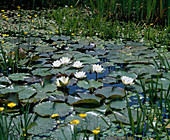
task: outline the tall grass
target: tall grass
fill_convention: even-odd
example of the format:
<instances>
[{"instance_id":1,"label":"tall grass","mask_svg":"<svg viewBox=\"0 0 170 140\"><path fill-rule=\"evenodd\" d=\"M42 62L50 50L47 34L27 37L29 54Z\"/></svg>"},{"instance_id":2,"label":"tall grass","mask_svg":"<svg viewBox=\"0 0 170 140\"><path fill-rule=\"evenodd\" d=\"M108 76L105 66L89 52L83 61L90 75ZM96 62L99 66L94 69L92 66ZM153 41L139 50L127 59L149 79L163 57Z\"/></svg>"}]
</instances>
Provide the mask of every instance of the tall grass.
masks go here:
<instances>
[{"instance_id":1,"label":"tall grass","mask_svg":"<svg viewBox=\"0 0 170 140\"><path fill-rule=\"evenodd\" d=\"M10 7L16 8L18 5L22 5L27 9L33 9L39 7L43 8L41 7L51 8L68 5L68 6L72 5L74 6L81 5L84 7L90 7L90 8L94 14L95 13L99 14L103 16L108 16L108 18L113 19L130 20L134 19L136 21L141 21L146 20L147 23L151 23L156 24L156 22L158 22L165 25L169 25L170 23L170 18L169 14L170 8L168 8L169 2L168 0L41 0L37 1L17 0L10 0L9 2L7 1L1 1L0 4L0 8L3 7L8 7L8 9L12 9Z\"/></svg>"},{"instance_id":2,"label":"tall grass","mask_svg":"<svg viewBox=\"0 0 170 140\"><path fill-rule=\"evenodd\" d=\"M97 13L99 13L103 16L107 15L111 15L112 19L113 18L128 20L132 20L133 19L139 21L146 20L147 23L151 23L155 24L158 21L163 23L168 21L167 25L168 24L169 24L170 17L168 14L169 9L168 8L168 1L160 0L145 0L141 1L135 0L137 1L131 0L87 0L91 9L92 10Z\"/></svg>"}]
</instances>

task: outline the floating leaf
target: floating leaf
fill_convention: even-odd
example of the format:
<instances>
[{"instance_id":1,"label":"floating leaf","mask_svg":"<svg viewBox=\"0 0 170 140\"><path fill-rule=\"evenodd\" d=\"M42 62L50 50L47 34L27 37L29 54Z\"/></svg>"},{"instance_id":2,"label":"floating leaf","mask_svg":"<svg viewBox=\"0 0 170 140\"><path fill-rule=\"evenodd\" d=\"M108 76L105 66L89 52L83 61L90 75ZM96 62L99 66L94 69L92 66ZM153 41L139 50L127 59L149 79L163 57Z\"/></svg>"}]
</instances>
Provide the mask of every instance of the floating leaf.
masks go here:
<instances>
[{"instance_id":1,"label":"floating leaf","mask_svg":"<svg viewBox=\"0 0 170 140\"><path fill-rule=\"evenodd\" d=\"M26 73L13 73L15 74L11 74L9 75L9 79L10 79L14 81L23 81L27 78L30 78L30 74Z\"/></svg>"},{"instance_id":2,"label":"floating leaf","mask_svg":"<svg viewBox=\"0 0 170 140\"><path fill-rule=\"evenodd\" d=\"M110 107L116 109L121 109L126 108L126 102L124 101L113 101L110 103Z\"/></svg>"},{"instance_id":3,"label":"floating leaf","mask_svg":"<svg viewBox=\"0 0 170 140\"><path fill-rule=\"evenodd\" d=\"M60 127L55 131L53 131L50 137L57 140L65 140L65 138L73 139L73 133L72 135L73 131L71 125L69 125L64 127Z\"/></svg>"},{"instance_id":4,"label":"floating leaf","mask_svg":"<svg viewBox=\"0 0 170 140\"><path fill-rule=\"evenodd\" d=\"M55 120L51 118L44 118L38 117L38 118L34 123L30 129L28 129L28 133L31 134L35 135L39 135L43 133L47 133L48 132L54 128Z\"/></svg>"},{"instance_id":5,"label":"floating leaf","mask_svg":"<svg viewBox=\"0 0 170 140\"><path fill-rule=\"evenodd\" d=\"M53 114L57 114L62 117L68 115L70 111L71 112L72 111L72 107L67 105L64 103L60 103L46 102L42 102L44 103L40 103L34 107L34 112L35 112L41 116L51 116Z\"/></svg>"},{"instance_id":6,"label":"floating leaf","mask_svg":"<svg viewBox=\"0 0 170 140\"><path fill-rule=\"evenodd\" d=\"M8 77L3 76L1 77L0 78L0 83L5 84L11 84L11 82Z\"/></svg>"},{"instance_id":7,"label":"floating leaf","mask_svg":"<svg viewBox=\"0 0 170 140\"><path fill-rule=\"evenodd\" d=\"M77 86L81 87L85 89L88 89L93 87L97 89L98 88L104 85L103 84L103 83L96 81L93 79L89 81L88 82L84 80L83 81L79 81L77 84Z\"/></svg>"},{"instance_id":8,"label":"floating leaf","mask_svg":"<svg viewBox=\"0 0 170 140\"><path fill-rule=\"evenodd\" d=\"M119 111L121 112L113 111L115 115L115 116L113 114L108 115L107 117L113 122L117 122L115 117L116 116L118 120L119 121L125 124L130 124L129 117L128 118L128 113L127 109L123 109L125 110ZM133 119L134 119L134 122L136 122L137 118L137 111L133 110L131 110Z\"/></svg>"},{"instance_id":9,"label":"floating leaf","mask_svg":"<svg viewBox=\"0 0 170 140\"><path fill-rule=\"evenodd\" d=\"M36 90L32 88L28 87L24 87L24 91L23 89L22 91L18 93L20 101L22 99L27 99L31 97L35 92L36 94Z\"/></svg>"},{"instance_id":10,"label":"floating leaf","mask_svg":"<svg viewBox=\"0 0 170 140\"><path fill-rule=\"evenodd\" d=\"M81 122L76 126L82 130L88 130L93 131L93 130L98 128L99 127L100 127L100 131L103 131L109 128L110 120L106 117L105 116L98 113L94 111L90 111L92 112L86 112L87 116L86 117L86 121L84 120L82 120L82 118L78 116L68 116L65 120L65 122L69 122L68 123L73 120L78 120Z\"/></svg>"},{"instance_id":11,"label":"floating leaf","mask_svg":"<svg viewBox=\"0 0 170 140\"><path fill-rule=\"evenodd\" d=\"M39 68L37 69L32 71L33 76L34 75L43 76L51 75L49 71L48 72L49 68Z\"/></svg>"},{"instance_id":12,"label":"floating leaf","mask_svg":"<svg viewBox=\"0 0 170 140\"><path fill-rule=\"evenodd\" d=\"M121 76L119 77L123 76L126 76L134 79L138 77L137 76L135 73L129 73L126 71L120 70L118 71L112 71L108 76L116 78L116 77Z\"/></svg>"},{"instance_id":13,"label":"floating leaf","mask_svg":"<svg viewBox=\"0 0 170 140\"><path fill-rule=\"evenodd\" d=\"M125 93L124 94L124 89L117 87L104 87L95 91L95 95L104 97L105 98L113 98L120 97L124 97Z\"/></svg>"}]
</instances>

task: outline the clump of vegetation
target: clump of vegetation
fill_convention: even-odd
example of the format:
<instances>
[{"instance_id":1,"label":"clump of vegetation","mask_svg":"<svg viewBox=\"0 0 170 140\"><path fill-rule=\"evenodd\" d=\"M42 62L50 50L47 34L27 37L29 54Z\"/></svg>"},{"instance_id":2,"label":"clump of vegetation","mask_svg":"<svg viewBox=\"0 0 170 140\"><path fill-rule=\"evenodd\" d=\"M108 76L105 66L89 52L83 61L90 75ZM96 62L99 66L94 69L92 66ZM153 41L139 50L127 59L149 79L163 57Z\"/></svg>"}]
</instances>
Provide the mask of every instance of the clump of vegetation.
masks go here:
<instances>
[{"instance_id":1,"label":"clump of vegetation","mask_svg":"<svg viewBox=\"0 0 170 140\"><path fill-rule=\"evenodd\" d=\"M42 138L53 139L116 139L120 138L127 139L131 137L135 139L168 139L169 135L168 131L170 122L169 117L170 112L169 95L170 88L169 81L169 42L168 37L169 21L167 3L164 1L157 1L153 0L145 1L134 1L130 0L126 1L100 0L99 1L87 0L83 1L79 0L62 1L50 0L33 1L15 0L15 3L0 2L2 8L0 14L0 103L0 139L4 140L15 139L38 139ZM23 9L26 4L31 10ZM15 10L6 10L14 7Z\"/></svg>"}]
</instances>

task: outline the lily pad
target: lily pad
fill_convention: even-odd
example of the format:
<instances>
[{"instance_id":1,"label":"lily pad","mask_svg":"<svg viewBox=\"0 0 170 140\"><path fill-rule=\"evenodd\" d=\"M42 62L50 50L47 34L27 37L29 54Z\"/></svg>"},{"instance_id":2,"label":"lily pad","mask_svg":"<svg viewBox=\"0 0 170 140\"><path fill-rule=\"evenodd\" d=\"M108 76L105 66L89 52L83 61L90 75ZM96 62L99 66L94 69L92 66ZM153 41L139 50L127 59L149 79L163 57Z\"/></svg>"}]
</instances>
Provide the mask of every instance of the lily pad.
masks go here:
<instances>
[{"instance_id":1,"label":"lily pad","mask_svg":"<svg viewBox=\"0 0 170 140\"><path fill-rule=\"evenodd\" d=\"M104 87L95 91L95 95L100 96L106 98L114 98L119 97L123 98L125 94L124 91L124 89L117 87Z\"/></svg>"},{"instance_id":2,"label":"lily pad","mask_svg":"<svg viewBox=\"0 0 170 140\"><path fill-rule=\"evenodd\" d=\"M126 108L126 104L127 105L125 101L113 101L110 103L110 107L116 109L122 109Z\"/></svg>"},{"instance_id":3,"label":"lily pad","mask_svg":"<svg viewBox=\"0 0 170 140\"><path fill-rule=\"evenodd\" d=\"M62 117L68 115L70 111L71 112L72 111L72 107L67 105L64 103L60 103L46 102L42 102L44 103L40 103L34 107L34 112L35 112L41 116L45 117L46 116L51 116L53 114L57 114Z\"/></svg>"},{"instance_id":4,"label":"lily pad","mask_svg":"<svg viewBox=\"0 0 170 140\"><path fill-rule=\"evenodd\" d=\"M100 98L97 98L95 95L87 93L78 93L77 95L81 96L80 97L80 99L76 98L75 101L77 102L72 103L72 105L85 104L94 104L99 105L100 101ZM71 98L70 97L68 101L71 102Z\"/></svg>"},{"instance_id":5,"label":"lily pad","mask_svg":"<svg viewBox=\"0 0 170 140\"><path fill-rule=\"evenodd\" d=\"M55 131L53 131L50 137L57 140L64 140L66 138L73 139L73 134L72 134L74 130L72 129L71 125L69 125L64 127L60 127Z\"/></svg>"},{"instance_id":6,"label":"lily pad","mask_svg":"<svg viewBox=\"0 0 170 140\"><path fill-rule=\"evenodd\" d=\"M51 75L51 74L48 70L50 69L48 68L39 68L37 69L32 71L33 76L34 75L43 76Z\"/></svg>"},{"instance_id":7,"label":"lily pad","mask_svg":"<svg viewBox=\"0 0 170 140\"><path fill-rule=\"evenodd\" d=\"M97 89L98 88L103 86L103 83L96 81L93 79L89 81L82 80L84 81L79 81L77 84L77 86L82 87L80 88L88 89L93 87Z\"/></svg>"},{"instance_id":8,"label":"lily pad","mask_svg":"<svg viewBox=\"0 0 170 140\"><path fill-rule=\"evenodd\" d=\"M35 135L39 135L43 133L47 133L48 132L54 128L55 120L51 118L44 118L38 117L38 118L32 125L30 129L28 129L28 133L31 134Z\"/></svg>"},{"instance_id":9,"label":"lily pad","mask_svg":"<svg viewBox=\"0 0 170 140\"><path fill-rule=\"evenodd\" d=\"M20 101L22 99L27 99L31 97L35 92L36 94L36 90L32 88L28 87L24 87L24 91L23 89L22 91L18 93Z\"/></svg>"},{"instance_id":10,"label":"lily pad","mask_svg":"<svg viewBox=\"0 0 170 140\"><path fill-rule=\"evenodd\" d=\"M123 76L126 76L134 79L138 77L137 76L135 73L130 73L126 71L118 70L120 71L115 71L111 72L108 76L116 78L116 77L121 76L119 77Z\"/></svg>"},{"instance_id":11,"label":"lily pad","mask_svg":"<svg viewBox=\"0 0 170 140\"><path fill-rule=\"evenodd\" d=\"M112 112L116 115L114 116L113 114L108 115L107 117L113 122L117 122L115 116L116 116L118 120L119 121L125 124L130 124L130 123L128 115L128 110L126 109L123 110L119 112L115 111ZM137 111L133 110L131 110L132 116L134 120L135 123L137 119Z\"/></svg>"},{"instance_id":12,"label":"lily pad","mask_svg":"<svg viewBox=\"0 0 170 140\"><path fill-rule=\"evenodd\" d=\"M11 74L9 75L9 79L10 79L14 81L25 81L26 78L30 78L30 74L26 73L13 73L15 74Z\"/></svg>"},{"instance_id":13,"label":"lily pad","mask_svg":"<svg viewBox=\"0 0 170 140\"><path fill-rule=\"evenodd\" d=\"M11 84L11 82L8 77L3 76L1 77L0 78L0 83L3 84Z\"/></svg>"}]
</instances>

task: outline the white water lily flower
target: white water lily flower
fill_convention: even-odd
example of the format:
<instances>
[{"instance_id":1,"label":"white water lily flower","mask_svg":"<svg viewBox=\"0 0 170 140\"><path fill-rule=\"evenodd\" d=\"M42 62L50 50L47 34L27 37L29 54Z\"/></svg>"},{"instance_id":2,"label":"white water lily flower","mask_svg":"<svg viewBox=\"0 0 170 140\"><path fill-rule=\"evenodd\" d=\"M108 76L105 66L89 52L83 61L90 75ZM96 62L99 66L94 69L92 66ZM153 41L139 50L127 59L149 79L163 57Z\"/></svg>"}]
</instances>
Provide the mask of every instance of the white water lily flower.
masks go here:
<instances>
[{"instance_id":1,"label":"white water lily flower","mask_svg":"<svg viewBox=\"0 0 170 140\"><path fill-rule=\"evenodd\" d=\"M63 86L59 83L62 82L62 84L66 86L67 84L68 86L69 81L69 77L65 77L63 76L59 78L58 78L56 82L57 86L59 87Z\"/></svg>"},{"instance_id":2,"label":"white water lily flower","mask_svg":"<svg viewBox=\"0 0 170 140\"><path fill-rule=\"evenodd\" d=\"M104 69L100 66L102 65L96 64L95 63L92 67L93 72L102 73Z\"/></svg>"},{"instance_id":3,"label":"white water lily flower","mask_svg":"<svg viewBox=\"0 0 170 140\"><path fill-rule=\"evenodd\" d=\"M83 63L79 62L81 61L77 61L73 63L73 67L79 68L83 67Z\"/></svg>"},{"instance_id":4,"label":"white water lily flower","mask_svg":"<svg viewBox=\"0 0 170 140\"><path fill-rule=\"evenodd\" d=\"M60 60L57 60L53 62L53 67L60 67L62 63L61 62Z\"/></svg>"},{"instance_id":5,"label":"white water lily flower","mask_svg":"<svg viewBox=\"0 0 170 140\"><path fill-rule=\"evenodd\" d=\"M86 77L86 72L80 71L81 72L77 72L74 74L76 78L82 78Z\"/></svg>"},{"instance_id":6,"label":"white water lily flower","mask_svg":"<svg viewBox=\"0 0 170 140\"><path fill-rule=\"evenodd\" d=\"M60 58L61 63L64 64L68 64L70 62L70 58L66 57L61 57L63 58Z\"/></svg>"},{"instance_id":7,"label":"white water lily flower","mask_svg":"<svg viewBox=\"0 0 170 140\"><path fill-rule=\"evenodd\" d=\"M126 76L122 76L121 79L123 84L128 85L133 85L134 83L133 84L134 79Z\"/></svg>"}]
</instances>

